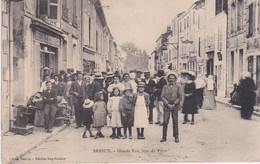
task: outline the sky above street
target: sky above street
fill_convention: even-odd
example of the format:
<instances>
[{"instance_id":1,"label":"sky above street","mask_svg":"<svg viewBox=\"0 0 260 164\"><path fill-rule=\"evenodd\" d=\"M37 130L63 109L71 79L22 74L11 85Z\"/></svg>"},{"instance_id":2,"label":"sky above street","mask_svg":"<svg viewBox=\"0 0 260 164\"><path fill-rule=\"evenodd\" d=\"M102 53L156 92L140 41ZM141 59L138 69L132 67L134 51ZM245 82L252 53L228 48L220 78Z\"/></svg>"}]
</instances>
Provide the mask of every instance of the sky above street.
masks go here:
<instances>
[{"instance_id":1,"label":"sky above street","mask_svg":"<svg viewBox=\"0 0 260 164\"><path fill-rule=\"evenodd\" d=\"M165 32L168 24L169 26L174 17L179 13L188 9L196 0L101 0L102 6L110 6L108 7L103 7L107 22L109 26L111 32L114 38L118 45L127 42L132 42L142 49L145 49L149 55L155 48L155 42L161 34Z\"/></svg>"}]
</instances>

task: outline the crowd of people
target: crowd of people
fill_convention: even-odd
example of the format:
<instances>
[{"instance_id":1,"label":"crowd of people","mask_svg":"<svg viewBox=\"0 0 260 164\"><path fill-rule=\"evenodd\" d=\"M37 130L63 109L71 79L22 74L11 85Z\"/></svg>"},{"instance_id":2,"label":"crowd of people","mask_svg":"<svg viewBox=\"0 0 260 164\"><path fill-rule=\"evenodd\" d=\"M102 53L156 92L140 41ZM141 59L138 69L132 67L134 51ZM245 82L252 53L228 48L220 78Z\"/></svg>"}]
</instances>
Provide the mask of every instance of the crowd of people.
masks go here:
<instances>
[{"instance_id":1,"label":"crowd of people","mask_svg":"<svg viewBox=\"0 0 260 164\"><path fill-rule=\"evenodd\" d=\"M40 91L43 92L44 118L46 132L51 132L52 127L55 114L57 101L62 97L68 104L72 110L71 114L75 114L76 125L76 129L85 126L82 137L87 139L87 131L90 137L99 138L103 138L102 127L107 126L112 128L112 133L110 137L113 139L127 138L132 139L132 127L135 127L137 131L137 139L145 139L144 131L148 124L154 124L162 126L162 137L161 142L167 141L167 132L170 116L172 117L173 129L173 135L177 144L179 142L178 123L178 111L181 110L184 115L183 124L189 123L195 125L195 114L197 114L199 109L203 108L209 110L216 109L215 92L215 82L212 75L204 79L201 74L196 76L194 72L190 71L182 71L180 74L170 71L159 70L152 78L149 71L131 71L122 75L117 72L105 72L89 74L78 71L75 73L70 69L66 71L60 71L60 74L50 74L50 71L47 67L44 71L45 75L44 81L42 82ZM153 110L155 106L157 113L156 122L153 121ZM91 127L98 129L96 135L92 135ZM189 120L188 115L191 115L191 121ZM120 130L123 129L123 134Z\"/></svg>"}]
</instances>

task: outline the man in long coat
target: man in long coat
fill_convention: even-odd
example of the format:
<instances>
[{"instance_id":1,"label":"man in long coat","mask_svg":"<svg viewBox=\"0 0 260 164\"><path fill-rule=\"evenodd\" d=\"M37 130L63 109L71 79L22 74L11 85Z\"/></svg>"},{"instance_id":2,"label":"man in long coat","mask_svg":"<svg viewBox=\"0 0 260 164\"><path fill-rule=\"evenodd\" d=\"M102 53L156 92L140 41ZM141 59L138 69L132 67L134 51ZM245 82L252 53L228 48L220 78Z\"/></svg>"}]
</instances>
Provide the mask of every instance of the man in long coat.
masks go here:
<instances>
[{"instance_id":1,"label":"man in long coat","mask_svg":"<svg viewBox=\"0 0 260 164\"><path fill-rule=\"evenodd\" d=\"M150 78L150 73L151 72L148 71L144 72L145 79L143 81L145 84L145 89L144 91L149 94L150 99L149 110L149 123L152 124L153 124L153 116L154 100L155 100L154 93L154 89L156 88L156 84L155 81Z\"/></svg>"},{"instance_id":2,"label":"man in long coat","mask_svg":"<svg viewBox=\"0 0 260 164\"><path fill-rule=\"evenodd\" d=\"M86 83L82 80L82 76L83 77L81 73L77 73L77 80L72 83L71 86L70 90L70 94L73 95L73 100L72 100L74 104L75 111L76 123L76 129L80 127L82 127L82 123L83 107L83 103L85 99Z\"/></svg>"},{"instance_id":3,"label":"man in long coat","mask_svg":"<svg viewBox=\"0 0 260 164\"><path fill-rule=\"evenodd\" d=\"M158 124L162 126L163 120L163 103L161 98L162 90L165 84L166 85L167 83L164 77L164 71L162 70L158 70L157 77L158 75L158 82L156 86L155 92L156 98L156 102L157 118L157 122L154 124Z\"/></svg>"}]
</instances>

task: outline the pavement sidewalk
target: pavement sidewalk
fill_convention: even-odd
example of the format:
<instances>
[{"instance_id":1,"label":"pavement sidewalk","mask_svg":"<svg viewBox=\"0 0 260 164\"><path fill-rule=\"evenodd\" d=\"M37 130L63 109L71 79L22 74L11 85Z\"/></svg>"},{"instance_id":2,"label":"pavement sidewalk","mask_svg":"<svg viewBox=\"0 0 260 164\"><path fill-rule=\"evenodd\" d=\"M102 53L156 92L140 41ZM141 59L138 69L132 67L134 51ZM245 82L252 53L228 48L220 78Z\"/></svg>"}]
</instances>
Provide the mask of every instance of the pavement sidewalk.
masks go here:
<instances>
[{"instance_id":1,"label":"pavement sidewalk","mask_svg":"<svg viewBox=\"0 0 260 164\"><path fill-rule=\"evenodd\" d=\"M215 96L216 102L229 106L233 108L240 109L241 107L237 105L232 105L230 102L230 98L228 98L216 96L216 98ZM254 109L253 115L260 116L260 106L255 106Z\"/></svg>"},{"instance_id":2,"label":"pavement sidewalk","mask_svg":"<svg viewBox=\"0 0 260 164\"><path fill-rule=\"evenodd\" d=\"M16 159L22 160L22 157L29 152L33 150L40 145L47 141L52 137L64 130L67 126L66 123L65 125L58 127L54 127L52 133L46 133L44 128L40 127L34 127L34 131L33 133L26 136L22 135L15 134L11 132L5 133L2 137L2 147L1 152L2 158L1 162L5 164L9 163L13 163L11 162Z\"/></svg>"}]
</instances>

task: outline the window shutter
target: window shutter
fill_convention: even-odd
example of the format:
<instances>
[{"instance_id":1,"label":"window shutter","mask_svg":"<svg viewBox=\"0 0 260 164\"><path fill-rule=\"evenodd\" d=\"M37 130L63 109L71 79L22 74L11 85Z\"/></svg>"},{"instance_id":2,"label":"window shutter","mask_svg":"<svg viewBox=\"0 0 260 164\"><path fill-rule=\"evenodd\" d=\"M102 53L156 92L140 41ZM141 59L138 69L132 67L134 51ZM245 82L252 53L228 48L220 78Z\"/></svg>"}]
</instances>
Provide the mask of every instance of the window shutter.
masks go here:
<instances>
[{"instance_id":1,"label":"window shutter","mask_svg":"<svg viewBox=\"0 0 260 164\"><path fill-rule=\"evenodd\" d=\"M48 0L39 0L39 14L42 15L48 15Z\"/></svg>"},{"instance_id":2,"label":"window shutter","mask_svg":"<svg viewBox=\"0 0 260 164\"><path fill-rule=\"evenodd\" d=\"M49 13L49 17L47 18L52 19L56 19L57 21L58 13L58 4L57 0L50 0L49 7L49 11L50 9Z\"/></svg>"},{"instance_id":3,"label":"window shutter","mask_svg":"<svg viewBox=\"0 0 260 164\"><path fill-rule=\"evenodd\" d=\"M249 13L248 18L249 18L248 23L248 37L252 36L253 35L254 25L254 15L253 11L254 7L253 3L249 5L248 12L249 10L248 15Z\"/></svg>"}]
</instances>

